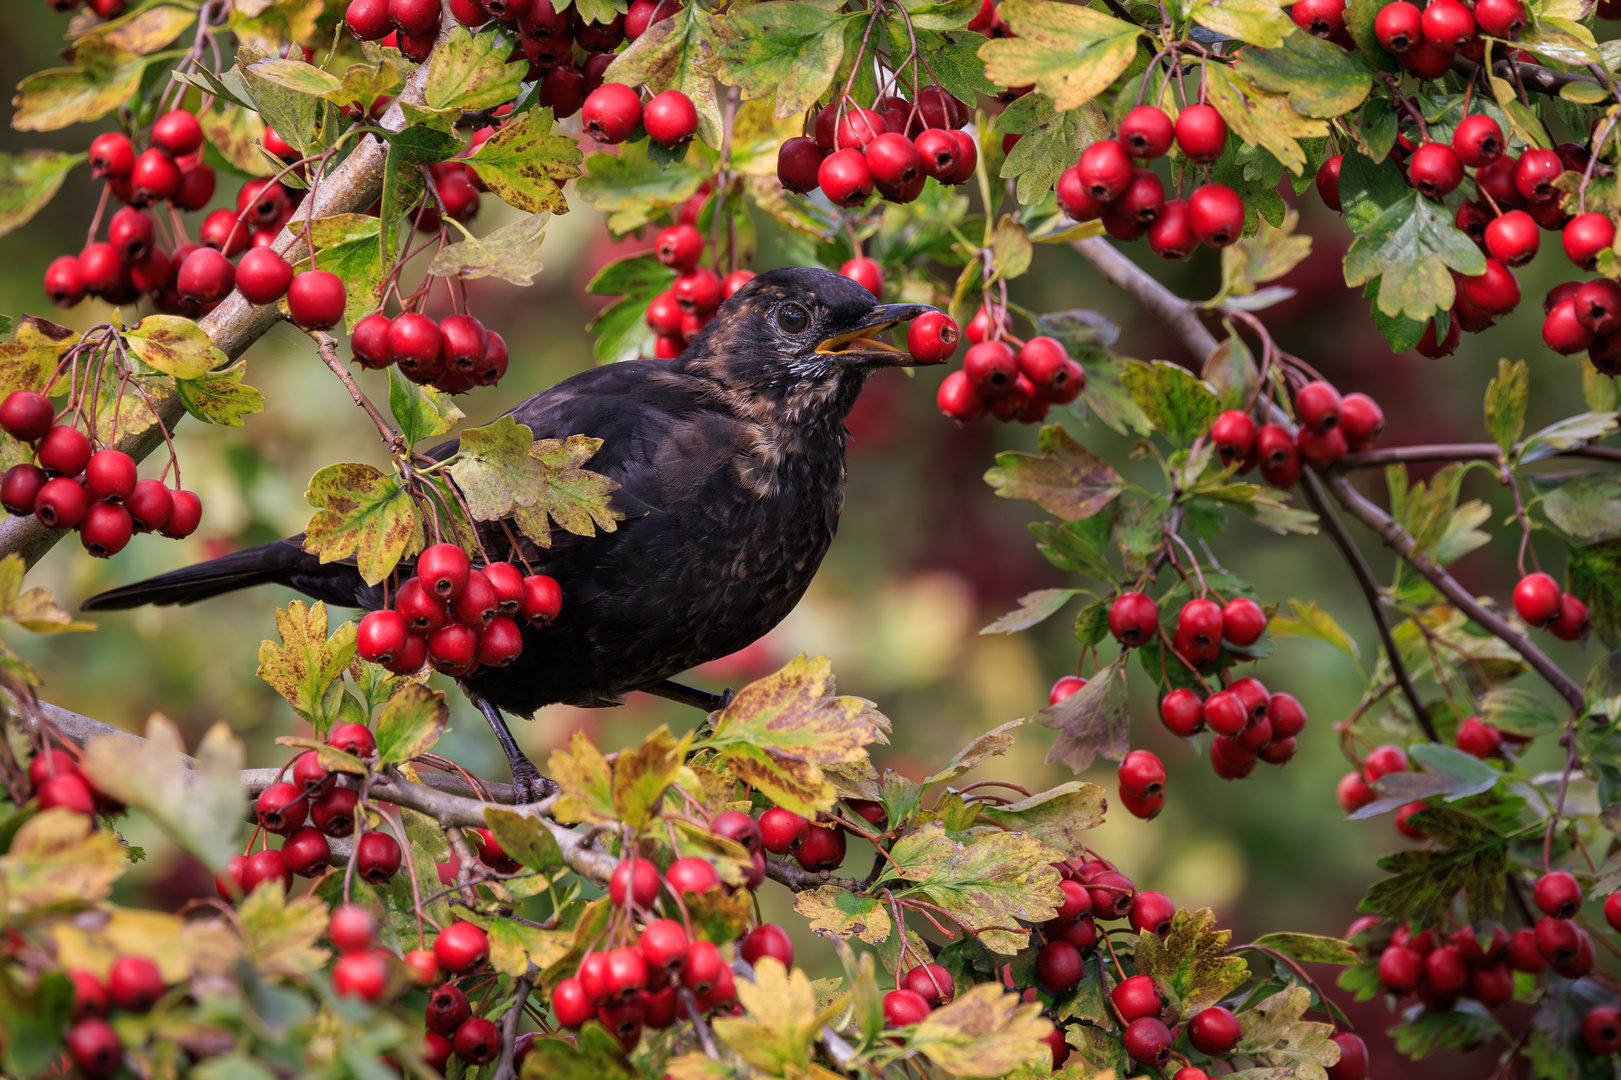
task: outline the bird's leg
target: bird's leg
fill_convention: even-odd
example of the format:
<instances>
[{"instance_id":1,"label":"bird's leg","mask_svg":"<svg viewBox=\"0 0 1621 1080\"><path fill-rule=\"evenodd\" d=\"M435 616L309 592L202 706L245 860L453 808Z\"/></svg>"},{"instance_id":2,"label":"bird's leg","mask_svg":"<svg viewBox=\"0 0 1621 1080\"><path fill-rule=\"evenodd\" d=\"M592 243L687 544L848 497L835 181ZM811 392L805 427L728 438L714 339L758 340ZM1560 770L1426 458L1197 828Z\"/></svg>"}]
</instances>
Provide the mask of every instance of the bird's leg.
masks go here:
<instances>
[{"instance_id":1,"label":"bird's leg","mask_svg":"<svg viewBox=\"0 0 1621 1080\"><path fill-rule=\"evenodd\" d=\"M541 775L536 767L520 749L499 709L483 697L470 695L490 725L508 760L513 782L515 802L521 804L541 801L557 793L559 787L551 780Z\"/></svg>"},{"instance_id":2,"label":"bird's leg","mask_svg":"<svg viewBox=\"0 0 1621 1080\"><path fill-rule=\"evenodd\" d=\"M666 679L654 684L643 688L644 692L683 704L689 705L710 713L722 710L728 706L734 697L734 691L729 688L720 694L711 693Z\"/></svg>"}]
</instances>

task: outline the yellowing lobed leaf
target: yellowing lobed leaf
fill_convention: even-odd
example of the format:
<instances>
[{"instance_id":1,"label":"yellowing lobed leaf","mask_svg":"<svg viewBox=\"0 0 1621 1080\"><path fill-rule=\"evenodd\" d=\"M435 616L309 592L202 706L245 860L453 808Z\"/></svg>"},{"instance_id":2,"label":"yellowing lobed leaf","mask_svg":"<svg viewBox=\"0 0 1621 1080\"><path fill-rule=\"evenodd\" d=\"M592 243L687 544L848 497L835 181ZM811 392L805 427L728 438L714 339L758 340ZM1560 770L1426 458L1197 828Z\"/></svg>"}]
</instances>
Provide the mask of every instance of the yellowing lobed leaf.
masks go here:
<instances>
[{"instance_id":1,"label":"yellowing lobed leaf","mask_svg":"<svg viewBox=\"0 0 1621 1080\"><path fill-rule=\"evenodd\" d=\"M886 741L890 723L868 700L852 697L836 697L830 662L824 656L809 660L802 654L779 671L744 687L719 715L706 745L720 753L740 780L758 787L778 805L807 815L831 807L837 792L822 770L826 767L867 763L867 744Z\"/></svg>"},{"instance_id":2,"label":"yellowing lobed leaf","mask_svg":"<svg viewBox=\"0 0 1621 1080\"><path fill-rule=\"evenodd\" d=\"M997 454L997 466L985 472L985 480L1002 498L1031 499L1050 513L1067 520L1080 520L1096 514L1124 489L1124 482L1117 472L1102 459L1073 440L1060 424L1043 427L1040 434L1040 456L1014 451Z\"/></svg>"},{"instance_id":3,"label":"yellowing lobed leaf","mask_svg":"<svg viewBox=\"0 0 1621 1080\"><path fill-rule=\"evenodd\" d=\"M1276 48L1248 49L1239 52L1237 66L1260 89L1274 93L1287 94L1290 106L1301 114L1325 119L1340 116L1356 108L1367 96L1372 86L1372 76L1358 55L1293 26Z\"/></svg>"},{"instance_id":4,"label":"yellowing lobed leaf","mask_svg":"<svg viewBox=\"0 0 1621 1080\"><path fill-rule=\"evenodd\" d=\"M242 416L264 412L265 398L259 390L242 384L246 369L245 361L239 361L227 368L212 370L195 379L176 379L175 390L181 402L192 416L205 422L229 426L242 426ZM127 402L126 406L140 402L139 396Z\"/></svg>"},{"instance_id":5,"label":"yellowing lobed leaf","mask_svg":"<svg viewBox=\"0 0 1621 1080\"><path fill-rule=\"evenodd\" d=\"M1506 358L1498 361L1498 374L1488 384L1484 405L1486 430L1493 440L1506 451L1510 450L1523 431L1528 398L1529 373L1525 360L1517 361L1511 365Z\"/></svg>"},{"instance_id":6,"label":"yellowing lobed leaf","mask_svg":"<svg viewBox=\"0 0 1621 1080\"><path fill-rule=\"evenodd\" d=\"M468 160L469 166L475 168L481 181L508 204L531 213L546 211L557 214L568 213L568 206L561 189L562 184L581 175L582 154L574 139L549 134L552 120L551 109L532 109L486 141Z\"/></svg>"},{"instance_id":7,"label":"yellowing lobed leaf","mask_svg":"<svg viewBox=\"0 0 1621 1080\"><path fill-rule=\"evenodd\" d=\"M24 916L39 908L63 905L75 907L93 904L110 895L114 883L128 866L124 849L110 834L96 829L92 818L61 808L46 809L23 824L14 837L9 852L0 858L0 893L11 916Z\"/></svg>"},{"instance_id":8,"label":"yellowing lobed leaf","mask_svg":"<svg viewBox=\"0 0 1621 1080\"><path fill-rule=\"evenodd\" d=\"M829 1010L818 1011L814 990L808 977L800 969L788 972L776 957L763 957L755 967L755 981L737 980L737 997L746 1010L747 1018L717 1018L713 1023L716 1035L749 1064L769 1076L785 1077L806 1069L821 1027L830 1019Z\"/></svg>"},{"instance_id":9,"label":"yellowing lobed leaf","mask_svg":"<svg viewBox=\"0 0 1621 1080\"><path fill-rule=\"evenodd\" d=\"M1129 749L1129 707L1123 658L1097 673L1082 689L1036 714L1035 722L1061 731L1046 755L1046 763L1063 763L1078 774L1088 768L1099 752L1111 760L1122 761Z\"/></svg>"},{"instance_id":10,"label":"yellowing lobed leaf","mask_svg":"<svg viewBox=\"0 0 1621 1080\"><path fill-rule=\"evenodd\" d=\"M305 978L324 965L330 957L329 951L315 944L326 931L329 917L326 905L312 894L290 900L277 883L263 883L239 905L238 914L243 936L246 958L263 977Z\"/></svg>"},{"instance_id":11,"label":"yellowing lobed leaf","mask_svg":"<svg viewBox=\"0 0 1621 1080\"><path fill-rule=\"evenodd\" d=\"M1144 362L1132 360L1127 362L1121 372L1121 379L1132 400L1153 427L1176 445L1186 445L1207 432L1221 410L1220 401L1209 386L1186 368L1163 361Z\"/></svg>"},{"instance_id":12,"label":"yellowing lobed leaf","mask_svg":"<svg viewBox=\"0 0 1621 1080\"><path fill-rule=\"evenodd\" d=\"M1029 931L1018 924L1040 923L1052 918L1062 898L1058 874L1051 864L1062 860L1060 853L1026 833L986 832L966 841L950 837L940 823L932 822L899 839L891 850L891 862L880 881L894 881L897 877L913 884L891 889L897 897L915 897L932 902L994 952L1012 954L1029 943Z\"/></svg>"},{"instance_id":13,"label":"yellowing lobed leaf","mask_svg":"<svg viewBox=\"0 0 1621 1080\"><path fill-rule=\"evenodd\" d=\"M553 813L559 822L607 823L615 820L612 771L603 755L582 731L574 731L568 748L552 751L548 764L547 774L559 785L560 790Z\"/></svg>"},{"instance_id":14,"label":"yellowing lobed leaf","mask_svg":"<svg viewBox=\"0 0 1621 1080\"><path fill-rule=\"evenodd\" d=\"M881 899L858 896L844 888L829 884L816 889L797 893L794 900L794 910L809 921L809 929L821 936L832 936L842 939L855 937L869 944L877 944L888 938L892 927L891 918Z\"/></svg>"},{"instance_id":15,"label":"yellowing lobed leaf","mask_svg":"<svg viewBox=\"0 0 1621 1080\"><path fill-rule=\"evenodd\" d=\"M1103 823L1106 803L1105 790L1097 785L1080 781L1069 781L1054 788L1028 797L1017 802L997 806L987 804L979 807L979 815L1012 830L1026 833L1070 858L1083 857L1086 841L1083 833Z\"/></svg>"},{"instance_id":16,"label":"yellowing lobed leaf","mask_svg":"<svg viewBox=\"0 0 1621 1080\"><path fill-rule=\"evenodd\" d=\"M80 339L76 332L35 316L24 316L17 324L13 340L0 344L0 395L18 390L42 391L62 356Z\"/></svg>"},{"instance_id":17,"label":"yellowing lobed leaf","mask_svg":"<svg viewBox=\"0 0 1621 1080\"><path fill-rule=\"evenodd\" d=\"M135 12L130 16L105 22L93 28L84 37L98 37L113 45L139 55L151 53L163 48L176 40L181 33L194 25L197 18L197 12L185 7L165 5Z\"/></svg>"},{"instance_id":18,"label":"yellowing lobed leaf","mask_svg":"<svg viewBox=\"0 0 1621 1080\"><path fill-rule=\"evenodd\" d=\"M525 1080L639 1080L640 1075L625 1059L613 1037L606 1029L596 1024L589 1024L569 1041L556 1037L536 1039L524 1061L521 1077Z\"/></svg>"},{"instance_id":19,"label":"yellowing lobed leaf","mask_svg":"<svg viewBox=\"0 0 1621 1080\"><path fill-rule=\"evenodd\" d=\"M1041 1041L1051 1032L1052 1024L1040 1015L1041 1007L1038 1003L1022 1004L1018 995L1004 990L999 984L985 982L959 994L953 1002L932 1012L917 1028L909 1046L922 1052L938 1067L955 1076L982 1077L1001 1076L1027 1064L1036 1064L1044 1054L1050 1066L1051 1050Z\"/></svg>"},{"instance_id":20,"label":"yellowing lobed leaf","mask_svg":"<svg viewBox=\"0 0 1621 1080\"><path fill-rule=\"evenodd\" d=\"M87 970L105 980L117 956L134 955L153 960L166 984L179 983L195 973L224 974L233 970L243 949L236 931L222 918L182 918L163 912L107 906L92 914L69 921L55 921L49 927L56 946L56 960L67 970Z\"/></svg>"},{"instance_id":21,"label":"yellowing lobed leaf","mask_svg":"<svg viewBox=\"0 0 1621 1080\"><path fill-rule=\"evenodd\" d=\"M227 363L225 355L195 322L178 316L156 314L148 316L124 333L127 346L135 356L152 368L178 379L199 379L212 369Z\"/></svg>"},{"instance_id":22,"label":"yellowing lobed leaf","mask_svg":"<svg viewBox=\"0 0 1621 1080\"><path fill-rule=\"evenodd\" d=\"M497 972L515 977L522 976L532 966L542 971L564 957L572 946L573 933L569 931L548 930L519 923L507 918L495 918L488 929L491 965Z\"/></svg>"},{"instance_id":23,"label":"yellowing lobed leaf","mask_svg":"<svg viewBox=\"0 0 1621 1080\"><path fill-rule=\"evenodd\" d=\"M1034 83L1039 91L1052 99L1054 108L1061 112L1076 108L1102 93L1133 62L1140 28L1091 8L1039 0L1008 0L999 7L1003 19L1014 32L1014 37L989 41L978 49L988 79L1002 86L1016 86Z\"/></svg>"},{"instance_id":24,"label":"yellowing lobed leaf","mask_svg":"<svg viewBox=\"0 0 1621 1080\"><path fill-rule=\"evenodd\" d=\"M388 701L378 719L375 734L380 765L401 764L427 751L437 742L448 718L448 707L443 693L416 682L405 682Z\"/></svg>"},{"instance_id":25,"label":"yellowing lobed leaf","mask_svg":"<svg viewBox=\"0 0 1621 1080\"><path fill-rule=\"evenodd\" d=\"M1235 1051L1279 1067L1289 1067L1297 1080L1327 1080L1326 1066L1334 1065L1340 1058L1339 1046L1331 1040L1335 1030L1333 1024L1305 1021L1300 1018L1310 1006L1312 994L1305 986L1292 984L1237 1015L1244 1033Z\"/></svg>"},{"instance_id":26,"label":"yellowing lobed leaf","mask_svg":"<svg viewBox=\"0 0 1621 1080\"><path fill-rule=\"evenodd\" d=\"M432 274L469 280L491 276L526 287L543 268L538 250L544 237L544 226L550 215L542 211L495 230L481 238L467 236L463 241L449 245L435 255L428 269Z\"/></svg>"},{"instance_id":27,"label":"yellowing lobed leaf","mask_svg":"<svg viewBox=\"0 0 1621 1080\"><path fill-rule=\"evenodd\" d=\"M368 464L340 463L323 468L312 477L304 497L317 511L307 523L303 547L326 563L354 556L357 568L368 584L376 584L386 578L406 555L422 549L425 537L413 500L395 476L387 475Z\"/></svg>"},{"instance_id":28,"label":"yellowing lobed leaf","mask_svg":"<svg viewBox=\"0 0 1621 1080\"><path fill-rule=\"evenodd\" d=\"M528 869L548 870L563 866L563 858L556 840L548 829L535 817L520 814L510 809L491 805L484 809L486 825L507 855Z\"/></svg>"},{"instance_id":29,"label":"yellowing lobed leaf","mask_svg":"<svg viewBox=\"0 0 1621 1080\"><path fill-rule=\"evenodd\" d=\"M1195 0L1190 11L1192 19L1207 29L1268 49L1278 46L1296 27L1283 8L1282 0Z\"/></svg>"},{"instance_id":30,"label":"yellowing lobed leaf","mask_svg":"<svg viewBox=\"0 0 1621 1080\"><path fill-rule=\"evenodd\" d=\"M347 622L327 637L327 613L322 601L307 606L303 600L292 600L286 609L278 609L276 618L282 644L266 640L261 643L257 675L286 699L296 712L316 725L318 734L323 734L337 713L338 703L326 701L336 680L340 679L355 654L355 625Z\"/></svg>"},{"instance_id":31,"label":"yellowing lobed leaf","mask_svg":"<svg viewBox=\"0 0 1621 1080\"><path fill-rule=\"evenodd\" d=\"M4 236L27 222L54 197L71 169L84 160L84 155L48 150L28 150L23 152L0 154L0 236Z\"/></svg>"},{"instance_id":32,"label":"yellowing lobed leaf","mask_svg":"<svg viewBox=\"0 0 1621 1080\"><path fill-rule=\"evenodd\" d=\"M699 119L698 137L708 145L717 146L721 143L722 120L713 76L724 24L702 5L688 3L670 17L653 24L623 51L604 73L605 81L644 86L653 93L673 88L684 93L694 103Z\"/></svg>"},{"instance_id":33,"label":"yellowing lobed leaf","mask_svg":"<svg viewBox=\"0 0 1621 1080\"><path fill-rule=\"evenodd\" d=\"M12 127L20 131L51 131L104 116L126 102L138 89L147 60L105 40L89 38L65 54L72 67L48 69L23 79L12 102L17 110L12 120Z\"/></svg>"},{"instance_id":34,"label":"yellowing lobed leaf","mask_svg":"<svg viewBox=\"0 0 1621 1080\"><path fill-rule=\"evenodd\" d=\"M158 713L148 720L144 743L121 736L100 736L88 744L81 767L99 789L111 797L147 814L171 839L217 871L239 850L238 840L245 798L240 776L244 758L244 747L223 721L212 726L200 742L195 761L188 767L178 726Z\"/></svg>"},{"instance_id":35,"label":"yellowing lobed leaf","mask_svg":"<svg viewBox=\"0 0 1621 1080\"><path fill-rule=\"evenodd\" d=\"M776 0L734 10L724 23L727 41L720 48L716 74L723 83L740 88L745 99L774 99L776 117L787 118L803 113L827 92L843 59L845 28L856 16L805 3Z\"/></svg>"},{"instance_id":36,"label":"yellowing lobed leaf","mask_svg":"<svg viewBox=\"0 0 1621 1080\"><path fill-rule=\"evenodd\" d=\"M26 570L26 564L22 554L14 553L0 560L0 616L34 633L53 634L94 630L95 624L77 620L56 605L50 593L42 587L21 588Z\"/></svg>"},{"instance_id":37,"label":"yellowing lobed leaf","mask_svg":"<svg viewBox=\"0 0 1621 1080\"><path fill-rule=\"evenodd\" d=\"M456 461L449 468L476 520L490 521L511 515L521 530L542 546L550 546L549 518L576 535L593 536L598 528L611 533L622 515L610 507L609 498L619 485L601 475L579 468L601 447L601 440L576 435L563 440L534 440L532 430L507 415L484 427L463 432Z\"/></svg>"},{"instance_id":38,"label":"yellowing lobed leaf","mask_svg":"<svg viewBox=\"0 0 1621 1080\"><path fill-rule=\"evenodd\" d=\"M640 829L657 812L664 792L675 779L681 768L692 739L691 731L677 741L666 726L662 725L648 736L638 748L621 752L613 767L612 790L613 804L619 820L632 829Z\"/></svg>"},{"instance_id":39,"label":"yellowing lobed leaf","mask_svg":"<svg viewBox=\"0 0 1621 1080\"><path fill-rule=\"evenodd\" d=\"M1241 957L1222 955L1231 939L1231 931L1216 929L1214 913L1207 907L1196 911L1180 910L1173 916L1170 930L1164 941L1151 932L1140 933L1134 962L1138 973L1151 975L1171 995L1185 1017L1211 1006L1249 979L1249 968Z\"/></svg>"}]
</instances>

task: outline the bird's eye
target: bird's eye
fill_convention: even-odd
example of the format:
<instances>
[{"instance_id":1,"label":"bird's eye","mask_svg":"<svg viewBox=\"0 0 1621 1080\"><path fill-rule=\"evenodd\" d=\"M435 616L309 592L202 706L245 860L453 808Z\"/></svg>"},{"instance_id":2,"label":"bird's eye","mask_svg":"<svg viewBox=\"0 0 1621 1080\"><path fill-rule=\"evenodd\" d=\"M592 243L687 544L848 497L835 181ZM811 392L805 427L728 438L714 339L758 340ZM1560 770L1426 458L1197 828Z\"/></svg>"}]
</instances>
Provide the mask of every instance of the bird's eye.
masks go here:
<instances>
[{"instance_id":1,"label":"bird's eye","mask_svg":"<svg viewBox=\"0 0 1621 1080\"><path fill-rule=\"evenodd\" d=\"M777 323L780 329L786 333L796 335L802 333L808 328L810 321L810 315L804 307L796 303L787 303L779 308L777 314Z\"/></svg>"}]
</instances>

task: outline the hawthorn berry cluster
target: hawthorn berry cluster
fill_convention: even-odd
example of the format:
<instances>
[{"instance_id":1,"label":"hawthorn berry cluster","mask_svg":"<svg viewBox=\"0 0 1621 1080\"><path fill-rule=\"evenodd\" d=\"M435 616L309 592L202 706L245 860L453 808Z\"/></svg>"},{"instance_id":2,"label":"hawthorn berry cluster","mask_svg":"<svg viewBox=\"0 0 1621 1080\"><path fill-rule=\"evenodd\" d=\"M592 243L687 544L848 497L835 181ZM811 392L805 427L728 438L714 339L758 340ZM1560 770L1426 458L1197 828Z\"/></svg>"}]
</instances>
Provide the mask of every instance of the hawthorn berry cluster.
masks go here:
<instances>
[{"instance_id":1,"label":"hawthorn berry cluster","mask_svg":"<svg viewBox=\"0 0 1621 1080\"><path fill-rule=\"evenodd\" d=\"M290 762L291 780L272 783L257 796L254 809L259 830L284 837L282 848L250 852L258 832L249 840L250 853L233 857L216 877L216 888L223 900L233 901L254 891L264 881L279 882L284 891L290 890L294 875L309 878L323 873L332 860L329 839L353 836L357 823L358 792L346 779L323 766L316 751L307 751ZM384 884L398 872L403 856L397 839L385 832L363 829L355 844L355 872L370 884ZM354 721L336 726L326 744L365 760L376 753L376 738L366 725Z\"/></svg>"},{"instance_id":2,"label":"hawthorn berry cluster","mask_svg":"<svg viewBox=\"0 0 1621 1080\"><path fill-rule=\"evenodd\" d=\"M505 339L469 313L455 313L436 321L416 310L407 310L392 318L378 310L357 321L351 330L351 347L355 361L365 368L382 369L396 365L409 380L453 394L463 393L476 386L496 385L508 369L509 355Z\"/></svg>"},{"instance_id":3,"label":"hawthorn berry cluster","mask_svg":"<svg viewBox=\"0 0 1621 1080\"><path fill-rule=\"evenodd\" d=\"M1111 237L1130 242L1146 235L1151 250L1165 258L1188 259L1201 243L1214 248L1226 247L1242 235L1245 213L1241 197L1228 185L1206 182L1193 189L1186 199L1167 199L1163 182L1151 168L1134 162L1162 157L1175 145L1189 162L1206 165L1222 157L1229 135L1225 121L1214 107L1202 102L1183 108L1174 122L1157 105L1145 104L1132 109L1121 122L1117 138L1100 140L1085 148L1076 164L1062 173L1055 189L1061 208L1077 222L1100 221Z\"/></svg>"},{"instance_id":4,"label":"hawthorn berry cluster","mask_svg":"<svg viewBox=\"0 0 1621 1080\"><path fill-rule=\"evenodd\" d=\"M1489 939L1468 923L1449 933L1431 926L1418 931L1408 923L1389 930L1373 915L1357 920L1346 933L1376 961L1378 986L1398 999L1412 993L1428 1011L1443 1012L1453 1009L1461 998L1469 998L1490 1009L1507 1005L1515 998L1515 971L1537 977L1550 969L1563 979L1576 980L1594 973L1596 955L1591 935L1577 922L1584 898L1580 882L1569 872L1554 870L1543 873L1534 883L1531 896L1541 915L1534 924L1509 932L1501 924L1492 928ZM1608 1055L1621 1051L1621 1015L1614 1004L1588 1007L1581 1023L1581 1038L1594 1054ZM1612 931L1621 932L1621 893L1611 893L1603 899L1603 918Z\"/></svg>"},{"instance_id":5,"label":"hawthorn berry cluster","mask_svg":"<svg viewBox=\"0 0 1621 1080\"><path fill-rule=\"evenodd\" d=\"M1513 594L1513 603L1518 614L1531 626L1546 629L1561 641L1575 641L1585 639L1590 625L1590 615L1587 605L1579 598L1563 591L1551 575L1539 571L1524 576L1516 585Z\"/></svg>"},{"instance_id":6,"label":"hawthorn berry cluster","mask_svg":"<svg viewBox=\"0 0 1621 1080\"><path fill-rule=\"evenodd\" d=\"M1043 421L1052 405L1074 402L1086 387L1086 373L1057 338L1041 335L1022 340L1007 332L1005 310L999 318L983 305L969 322L965 332L970 343L960 370L950 372L937 390L937 404L944 414L963 425L987 413L1000 420L1031 424ZM914 355L937 339L944 343L945 331L934 332L932 326L917 332L924 338L918 345L908 341ZM953 332L950 350L941 359L949 358L956 346Z\"/></svg>"},{"instance_id":7,"label":"hawthorn berry cluster","mask_svg":"<svg viewBox=\"0 0 1621 1080\"><path fill-rule=\"evenodd\" d=\"M72 1020L64 1040L68 1058L83 1076L91 1078L111 1077L118 1073L124 1064L125 1043L109 1019L116 1019L119 1013L137 1016L147 1013L168 989L157 964L148 956L124 954L114 958L104 980L93 972L81 969L68 970L67 974L73 985Z\"/></svg>"},{"instance_id":8,"label":"hawthorn berry cluster","mask_svg":"<svg viewBox=\"0 0 1621 1080\"><path fill-rule=\"evenodd\" d=\"M737 269L723 277L714 269L700 264L704 247L703 237L694 224L708 193L701 192L688 201L693 211L687 215L685 205L680 220L659 232L655 238L654 253L659 262L675 271L677 275L670 288L656 295L649 304L645 319L655 334L654 356L667 359L678 356L712 318L718 306L755 275L751 270Z\"/></svg>"},{"instance_id":9,"label":"hawthorn berry cluster","mask_svg":"<svg viewBox=\"0 0 1621 1080\"><path fill-rule=\"evenodd\" d=\"M416 574L399 586L393 608L371 611L361 620L356 637L357 652L363 658L401 675L419 671L425 662L444 674L461 678L482 666L504 667L522 653L524 638L514 616L521 615L536 626L550 623L561 610L561 588L555 579L541 574L524 575L509 562L492 562L475 569L463 548L447 542L430 546L417 558Z\"/></svg>"},{"instance_id":10,"label":"hawthorn berry cluster","mask_svg":"<svg viewBox=\"0 0 1621 1080\"><path fill-rule=\"evenodd\" d=\"M71 424L57 424L55 408L46 395L32 391L13 391L0 405L0 429L33 449L33 461L17 464L0 476L0 504L13 515L33 514L47 528L76 530L87 553L104 559L120 552L136 532L155 532L172 539L184 539L199 526L202 510L199 498L190 490L168 488L160 479L138 480L136 463L129 455L108 446L96 451L89 437Z\"/></svg>"},{"instance_id":11,"label":"hawthorn berry cluster","mask_svg":"<svg viewBox=\"0 0 1621 1080\"><path fill-rule=\"evenodd\" d=\"M972 117L968 106L937 84L929 84L916 91L915 102L897 94L880 97L871 108L863 108L843 96L817 112L810 135L787 139L778 150L777 176L784 188L804 195L819 189L834 205L848 209L864 206L875 190L884 200L908 204L920 195L929 176L946 185L961 185L975 173L979 157L974 137L963 129Z\"/></svg>"}]
</instances>

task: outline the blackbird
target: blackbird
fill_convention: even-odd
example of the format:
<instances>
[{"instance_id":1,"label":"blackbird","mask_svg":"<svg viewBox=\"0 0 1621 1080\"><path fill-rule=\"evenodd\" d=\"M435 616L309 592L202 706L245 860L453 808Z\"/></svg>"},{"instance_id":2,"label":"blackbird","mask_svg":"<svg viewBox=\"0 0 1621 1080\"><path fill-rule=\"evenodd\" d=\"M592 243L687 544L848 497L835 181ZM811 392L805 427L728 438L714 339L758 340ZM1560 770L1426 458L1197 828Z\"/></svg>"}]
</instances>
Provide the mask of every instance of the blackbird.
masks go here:
<instances>
[{"instance_id":1,"label":"blackbird","mask_svg":"<svg viewBox=\"0 0 1621 1080\"><path fill-rule=\"evenodd\" d=\"M562 584L562 614L548 626L524 625L522 654L506 668L481 668L460 682L487 718L508 759L521 802L542 798L555 789L519 750L501 712L524 715L553 702L594 708L617 704L628 691L645 691L707 709L721 707L725 698L671 682L671 676L744 648L775 627L800 600L833 540L844 498L846 419L868 375L879 368L914 364L910 355L874 339L882 331L934 309L919 304L879 304L865 287L839 274L813 268L786 268L759 274L728 299L687 349L675 359L625 361L581 372L524 401L510 413L541 439L582 434L603 440L587 467L619 483L612 505L625 516L616 531L587 538L556 531L547 550L520 538L523 554L535 569ZM366 585L352 562L322 563L294 536L96 595L82 605L86 611L187 604L253 585L277 583L333 605L375 610L385 604L383 587ZM513 540L499 522L480 523L482 541L493 560L510 558ZM432 451L441 460L457 451L453 440Z\"/></svg>"}]
</instances>

